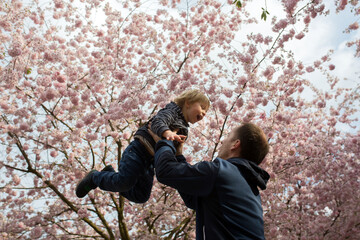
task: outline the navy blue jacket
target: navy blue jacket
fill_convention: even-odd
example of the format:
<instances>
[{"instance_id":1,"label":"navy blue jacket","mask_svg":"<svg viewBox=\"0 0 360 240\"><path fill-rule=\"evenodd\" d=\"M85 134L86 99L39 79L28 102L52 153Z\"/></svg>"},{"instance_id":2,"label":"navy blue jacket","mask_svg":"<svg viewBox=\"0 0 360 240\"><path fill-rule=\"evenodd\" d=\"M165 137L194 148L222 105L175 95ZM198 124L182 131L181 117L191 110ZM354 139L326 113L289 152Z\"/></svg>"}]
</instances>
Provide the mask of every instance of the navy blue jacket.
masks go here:
<instances>
[{"instance_id":1,"label":"navy blue jacket","mask_svg":"<svg viewBox=\"0 0 360 240\"><path fill-rule=\"evenodd\" d=\"M264 239L263 213L260 196L258 188L265 189L269 178L269 174L254 163L244 159L236 158L225 160L217 158L211 162L203 161L193 165L188 164L183 156L175 156L175 147L171 141L161 140L156 144L155 163L156 174L158 181L162 183L177 189L184 201L187 207L196 210L196 239L201 240L216 240L247 239L251 240L260 239Z\"/></svg>"},{"instance_id":2,"label":"navy blue jacket","mask_svg":"<svg viewBox=\"0 0 360 240\"><path fill-rule=\"evenodd\" d=\"M146 138L147 141L155 148L155 142L152 137L148 131L148 126L151 122L151 130L155 133L160 137L162 137L163 132L167 130L171 130L172 131L178 129L177 135L183 135L188 136L188 129L189 125L186 121L182 112L182 109L174 102L170 102L153 117L143 126L139 128L135 135L140 135Z\"/></svg>"}]
</instances>

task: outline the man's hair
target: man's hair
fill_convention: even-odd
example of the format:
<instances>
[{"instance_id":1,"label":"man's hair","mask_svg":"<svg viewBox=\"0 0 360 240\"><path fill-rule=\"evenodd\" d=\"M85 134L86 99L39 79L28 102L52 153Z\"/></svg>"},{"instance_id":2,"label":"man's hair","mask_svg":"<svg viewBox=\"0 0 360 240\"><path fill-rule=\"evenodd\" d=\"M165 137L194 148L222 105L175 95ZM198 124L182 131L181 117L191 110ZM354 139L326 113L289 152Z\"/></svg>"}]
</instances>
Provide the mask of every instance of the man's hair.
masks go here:
<instances>
[{"instance_id":1,"label":"man's hair","mask_svg":"<svg viewBox=\"0 0 360 240\"><path fill-rule=\"evenodd\" d=\"M269 151L269 145L266 137L262 129L254 124L250 123L246 123L236 129L235 137L240 140L241 148L240 157L244 158L257 164L258 166L262 162Z\"/></svg>"},{"instance_id":2,"label":"man's hair","mask_svg":"<svg viewBox=\"0 0 360 240\"><path fill-rule=\"evenodd\" d=\"M183 92L177 97L174 100L175 103L181 108L184 106L186 102L190 104L197 102L199 102L205 105L206 110L208 110L210 106L210 102L208 98L202 93L199 90L195 89L191 89L193 90L188 90Z\"/></svg>"}]
</instances>

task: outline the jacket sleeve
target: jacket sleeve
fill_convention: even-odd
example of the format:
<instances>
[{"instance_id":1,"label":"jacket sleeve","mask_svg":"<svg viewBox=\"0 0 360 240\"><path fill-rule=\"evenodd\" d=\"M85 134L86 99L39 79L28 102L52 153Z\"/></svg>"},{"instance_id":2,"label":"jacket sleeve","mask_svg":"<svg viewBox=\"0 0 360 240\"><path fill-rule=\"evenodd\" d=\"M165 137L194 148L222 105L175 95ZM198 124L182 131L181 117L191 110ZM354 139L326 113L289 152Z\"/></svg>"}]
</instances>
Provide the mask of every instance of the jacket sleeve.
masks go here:
<instances>
[{"instance_id":1,"label":"jacket sleeve","mask_svg":"<svg viewBox=\"0 0 360 240\"><path fill-rule=\"evenodd\" d=\"M162 137L163 132L167 130L171 130L169 126L175 121L176 115L176 114L172 109L168 108L163 108L165 109L162 109L155 115L151 121L151 130L155 133L160 137Z\"/></svg>"},{"instance_id":2,"label":"jacket sleeve","mask_svg":"<svg viewBox=\"0 0 360 240\"><path fill-rule=\"evenodd\" d=\"M192 195L187 194L180 192L179 193L184 202L187 207L195 210L197 202L197 197L196 197ZM184 156L182 155L178 155L180 156L176 156L177 161L180 162L186 163L186 160Z\"/></svg>"},{"instance_id":3,"label":"jacket sleeve","mask_svg":"<svg viewBox=\"0 0 360 240\"><path fill-rule=\"evenodd\" d=\"M175 148L172 141L164 140L160 140L156 145L155 149L156 151L154 159L155 165L156 176L159 182L172 187L178 190L184 200L185 197L190 206L191 199L185 195L197 196L205 196L211 193L214 185L215 179L218 173L218 166L211 162L203 161L193 165L186 162L178 162L179 157L175 157Z\"/></svg>"}]
</instances>

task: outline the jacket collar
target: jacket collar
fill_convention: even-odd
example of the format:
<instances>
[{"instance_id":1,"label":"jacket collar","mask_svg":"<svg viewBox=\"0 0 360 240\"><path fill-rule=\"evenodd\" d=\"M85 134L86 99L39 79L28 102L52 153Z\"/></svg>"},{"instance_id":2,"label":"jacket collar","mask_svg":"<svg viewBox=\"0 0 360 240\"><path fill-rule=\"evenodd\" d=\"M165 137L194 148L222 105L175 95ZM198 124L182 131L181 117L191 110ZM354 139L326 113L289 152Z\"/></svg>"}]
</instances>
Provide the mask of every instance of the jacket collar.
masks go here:
<instances>
[{"instance_id":1,"label":"jacket collar","mask_svg":"<svg viewBox=\"0 0 360 240\"><path fill-rule=\"evenodd\" d=\"M186 121L181 108L180 109L180 105L179 107L175 102L171 101L167 106L169 108L175 110L180 117L184 123L185 126L188 127L189 127L189 125Z\"/></svg>"},{"instance_id":2,"label":"jacket collar","mask_svg":"<svg viewBox=\"0 0 360 240\"><path fill-rule=\"evenodd\" d=\"M266 190L266 185L270 177L270 175L263 169L253 162L242 158L231 158L227 160L227 161L235 165L242 172L243 172L244 177L248 182L252 184L256 184L256 186L259 186L262 190Z\"/></svg>"}]
</instances>

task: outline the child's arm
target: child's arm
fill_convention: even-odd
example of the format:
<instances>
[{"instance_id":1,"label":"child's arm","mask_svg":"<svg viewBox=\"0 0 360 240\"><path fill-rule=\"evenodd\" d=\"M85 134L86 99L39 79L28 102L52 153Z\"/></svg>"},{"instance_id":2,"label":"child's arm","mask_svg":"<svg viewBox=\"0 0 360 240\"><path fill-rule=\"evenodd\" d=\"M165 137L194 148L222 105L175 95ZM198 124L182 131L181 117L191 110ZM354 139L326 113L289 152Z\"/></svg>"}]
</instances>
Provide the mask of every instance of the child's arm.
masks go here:
<instances>
[{"instance_id":1,"label":"child's arm","mask_svg":"<svg viewBox=\"0 0 360 240\"><path fill-rule=\"evenodd\" d=\"M166 137L162 135L164 134L164 132L169 130L170 132L170 127L169 129L170 124L174 122L175 120L174 115L175 117L175 113L172 110L165 107L166 108L161 109L152 119L150 125L150 129L156 134L160 137Z\"/></svg>"},{"instance_id":2,"label":"child's arm","mask_svg":"<svg viewBox=\"0 0 360 240\"><path fill-rule=\"evenodd\" d=\"M162 109L153 117L149 126L151 130L155 133L160 137L162 137L168 140L182 142L186 139L186 136L182 135L178 135L176 134L177 130L175 133L171 131L169 126L175 121L177 114L175 110L167 107L166 107Z\"/></svg>"}]
</instances>

